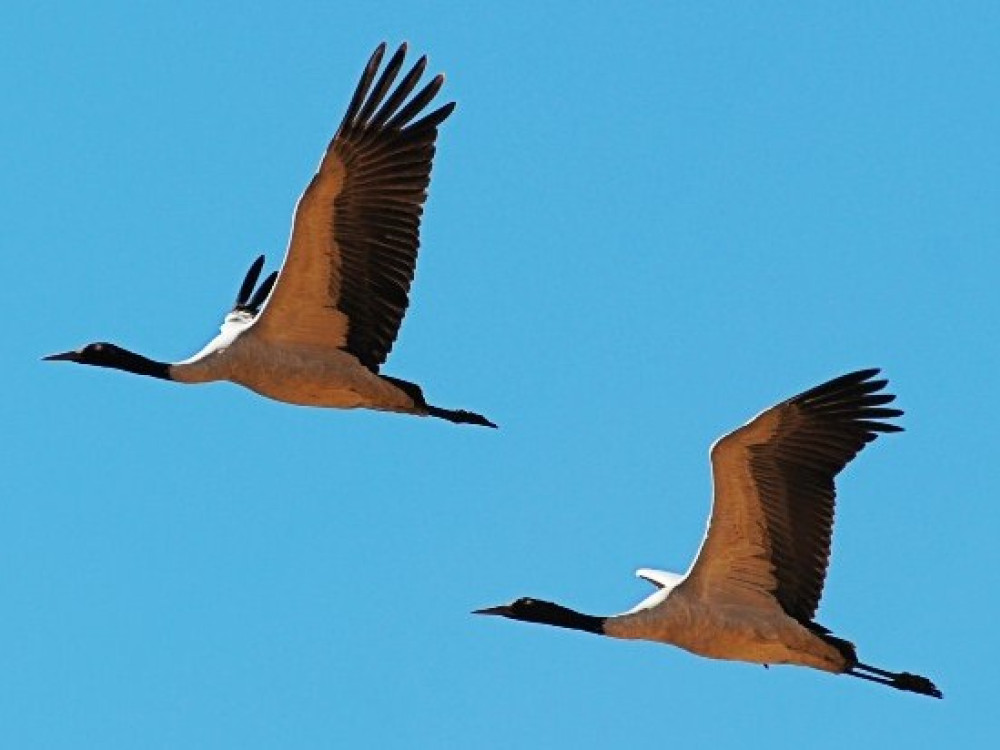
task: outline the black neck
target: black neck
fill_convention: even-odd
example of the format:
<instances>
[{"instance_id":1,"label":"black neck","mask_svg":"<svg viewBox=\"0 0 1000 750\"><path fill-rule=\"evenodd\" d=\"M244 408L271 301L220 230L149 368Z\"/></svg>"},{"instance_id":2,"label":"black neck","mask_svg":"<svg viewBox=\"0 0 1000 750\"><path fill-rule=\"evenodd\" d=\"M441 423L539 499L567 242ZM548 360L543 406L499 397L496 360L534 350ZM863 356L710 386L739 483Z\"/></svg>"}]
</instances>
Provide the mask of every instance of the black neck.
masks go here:
<instances>
[{"instance_id":1,"label":"black neck","mask_svg":"<svg viewBox=\"0 0 1000 750\"><path fill-rule=\"evenodd\" d=\"M526 619L539 623L598 634L604 634L604 626L607 618L585 614L551 602L535 600L530 608L530 614L526 617L517 619Z\"/></svg>"},{"instance_id":2,"label":"black neck","mask_svg":"<svg viewBox=\"0 0 1000 750\"><path fill-rule=\"evenodd\" d=\"M167 380L171 379L169 368L169 364L164 362L153 360L140 355L128 352L129 358L125 360L125 364L118 368L138 374Z\"/></svg>"},{"instance_id":3,"label":"black neck","mask_svg":"<svg viewBox=\"0 0 1000 750\"><path fill-rule=\"evenodd\" d=\"M167 380L171 379L169 363L153 360L133 352L117 347L106 346L98 355L80 359L80 363L117 369L133 373Z\"/></svg>"}]
</instances>

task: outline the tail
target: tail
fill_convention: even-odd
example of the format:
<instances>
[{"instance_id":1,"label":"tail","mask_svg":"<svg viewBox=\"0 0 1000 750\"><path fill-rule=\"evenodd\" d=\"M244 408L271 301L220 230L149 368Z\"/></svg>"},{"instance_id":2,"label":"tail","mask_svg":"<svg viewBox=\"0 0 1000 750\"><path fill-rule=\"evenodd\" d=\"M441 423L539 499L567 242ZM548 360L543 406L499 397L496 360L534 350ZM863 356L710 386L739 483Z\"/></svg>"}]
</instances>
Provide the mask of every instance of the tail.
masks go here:
<instances>
[{"instance_id":1,"label":"tail","mask_svg":"<svg viewBox=\"0 0 1000 750\"><path fill-rule=\"evenodd\" d=\"M846 640L834 636L825 628L815 623L805 623L809 628L826 642L838 649L845 659L848 665L843 673L851 676L885 685L900 690L913 692L941 699L944 695L929 678L906 672L892 672L861 663L858 659L854 644Z\"/></svg>"},{"instance_id":2,"label":"tail","mask_svg":"<svg viewBox=\"0 0 1000 750\"><path fill-rule=\"evenodd\" d=\"M455 423L473 424L497 429L497 425L481 415L476 413L463 410L451 410L439 408L426 403L425 407L429 416L440 418Z\"/></svg>"},{"instance_id":3,"label":"tail","mask_svg":"<svg viewBox=\"0 0 1000 750\"><path fill-rule=\"evenodd\" d=\"M391 383L409 396L414 402L416 406L425 410L427 415L443 419L453 423L478 425L493 428L497 428L496 424L479 414L463 410L450 410L437 407L428 404L420 387L411 382L389 376L381 375L383 379Z\"/></svg>"},{"instance_id":4,"label":"tail","mask_svg":"<svg viewBox=\"0 0 1000 750\"><path fill-rule=\"evenodd\" d=\"M845 674L892 687L896 689L913 692L941 699L943 694L930 679L923 676L905 672L891 672L858 662L846 670Z\"/></svg>"}]
</instances>

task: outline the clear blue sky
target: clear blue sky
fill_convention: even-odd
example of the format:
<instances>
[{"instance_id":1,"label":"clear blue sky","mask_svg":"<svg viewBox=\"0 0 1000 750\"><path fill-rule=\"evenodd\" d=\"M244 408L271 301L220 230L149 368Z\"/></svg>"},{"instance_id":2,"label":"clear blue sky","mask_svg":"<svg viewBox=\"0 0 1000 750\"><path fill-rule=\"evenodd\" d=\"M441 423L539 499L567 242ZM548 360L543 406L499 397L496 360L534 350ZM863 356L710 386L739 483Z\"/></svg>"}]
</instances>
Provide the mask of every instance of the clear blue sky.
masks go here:
<instances>
[{"instance_id":1,"label":"clear blue sky","mask_svg":"<svg viewBox=\"0 0 1000 750\"><path fill-rule=\"evenodd\" d=\"M284 3L6 4L0 31L5 371L0 517L0 745L11 748L650 747L982 747L996 718L998 333L1000 314L1000 5L991 2L765 3L527 3ZM189 356L214 334L251 258L266 251L273 269L283 253L292 208L341 116L368 54L383 39L427 52L459 108L442 130L410 312L385 372L422 383L435 404L484 412L502 425L497 432L393 415L301 409L267 401L229 384L190 388L108 371L42 363L39 356L106 339L167 360ZM930 674L947 694L942 702L808 670L710 662L671 648L470 616L469 610L532 594L600 614L625 610L648 592L635 567L684 570L702 537L710 492L707 451L712 441L773 402L845 371L881 365L906 412L906 432L881 439L842 474L833 562L819 618L875 664Z\"/></svg>"}]
</instances>

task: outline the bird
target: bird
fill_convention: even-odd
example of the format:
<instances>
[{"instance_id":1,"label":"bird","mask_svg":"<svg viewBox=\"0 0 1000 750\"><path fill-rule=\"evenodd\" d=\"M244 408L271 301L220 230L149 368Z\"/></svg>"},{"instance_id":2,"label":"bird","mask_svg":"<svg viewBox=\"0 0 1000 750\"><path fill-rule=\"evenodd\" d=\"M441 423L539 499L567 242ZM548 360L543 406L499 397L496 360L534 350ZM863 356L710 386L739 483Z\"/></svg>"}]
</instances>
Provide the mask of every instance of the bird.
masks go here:
<instances>
[{"instance_id":1,"label":"bird","mask_svg":"<svg viewBox=\"0 0 1000 750\"><path fill-rule=\"evenodd\" d=\"M380 373L399 331L408 304L419 244L419 232L439 127L456 108L453 101L424 114L444 83L444 74L437 75L412 96L428 64L423 55L393 89L407 53L407 43L402 43L379 73L387 46L382 42L370 57L339 127L321 159L318 170L297 203L284 264L253 292L265 261L263 255L253 262L240 288L233 308L224 318L219 334L193 357L171 363L154 360L107 342L91 343L79 349L42 358L110 368L187 384L229 380L271 399L307 407L364 408L444 419L451 422L496 427L492 421L474 412L441 408L427 402L419 385Z\"/></svg>"},{"instance_id":2,"label":"bird","mask_svg":"<svg viewBox=\"0 0 1000 750\"><path fill-rule=\"evenodd\" d=\"M887 407L897 397L882 391L888 380L875 378L881 370L867 368L838 377L775 405L717 441L710 450L715 495L708 527L697 556L685 575L642 568L635 574L653 584L657 590L629 611L613 616L591 616L546 600L524 597L505 605L476 610L473 614L490 615L578 630L623 639L638 639L671 644L700 656L762 664L791 664L854 677L941 699L942 693L929 678L907 672L893 672L860 662L854 644L837 636L814 620L823 589L830 556L835 499L834 478L858 452L880 434L903 431L889 420L904 414L900 409Z\"/></svg>"}]
</instances>

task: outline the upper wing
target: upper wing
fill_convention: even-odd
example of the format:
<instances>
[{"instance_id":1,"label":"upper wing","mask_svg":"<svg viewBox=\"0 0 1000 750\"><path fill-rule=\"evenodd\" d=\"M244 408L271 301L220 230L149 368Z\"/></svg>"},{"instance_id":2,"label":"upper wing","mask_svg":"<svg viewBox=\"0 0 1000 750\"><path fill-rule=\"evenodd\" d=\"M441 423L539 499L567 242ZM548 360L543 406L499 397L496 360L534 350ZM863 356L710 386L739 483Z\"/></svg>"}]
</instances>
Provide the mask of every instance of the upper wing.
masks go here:
<instances>
[{"instance_id":1,"label":"upper wing","mask_svg":"<svg viewBox=\"0 0 1000 750\"><path fill-rule=\"evenodd\" d=\"M447 104L414 122L441 88L444 78L439 74L405 104L427 65L423 56L389 94L405 58L406 46L402 44L375 81L386 47L382 43L370 59L341 124L296 209L288 252L272 294L254 327L255 333L273 341L345 348L374 372L386 360L406 310L419 244L419 226L428 186L438 126L454 110L454 103Z\"/></svg>"},{"instance_id":2,"label":"upper wing","mask_svg":"<svg viewBox=\"0 0 1000 750\"><path fill-rule=\"evenodd\" d=\"M789 615L803 622L811 621L820 600L829 559L835 500L834 478L877 433L902 431L898 426L879 420L900 416L902 410L882 407L896 396L879 392L888 381L871 379L880 371L872 368L839 377L766 410L744 426L717 441L711 452L715 496L707 534L684 585L706 597L723 592L737 598L774 597Z\"/></svg>"}]
</instances>

